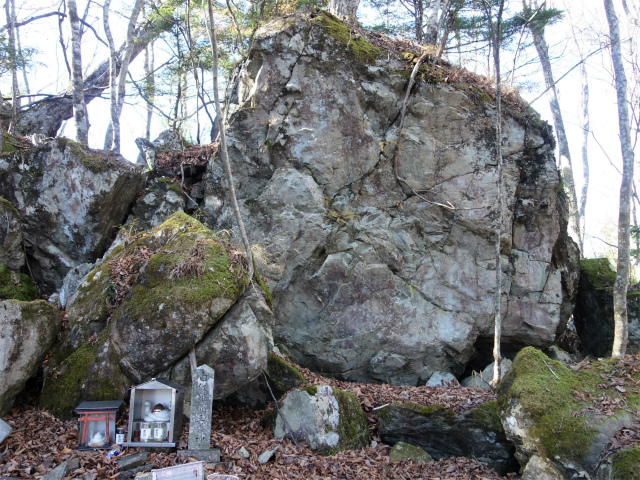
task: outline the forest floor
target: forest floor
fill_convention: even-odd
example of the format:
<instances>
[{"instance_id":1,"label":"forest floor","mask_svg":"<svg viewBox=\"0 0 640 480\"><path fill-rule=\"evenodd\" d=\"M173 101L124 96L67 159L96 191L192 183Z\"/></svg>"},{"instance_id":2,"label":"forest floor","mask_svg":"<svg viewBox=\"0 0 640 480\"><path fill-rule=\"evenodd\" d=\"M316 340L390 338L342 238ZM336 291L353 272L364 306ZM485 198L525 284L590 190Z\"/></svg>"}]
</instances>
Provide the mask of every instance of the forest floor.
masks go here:
<instances>
[{"instance_id":1,"label":"forest floor","mask_svg":"<svg viewBox=\"0 0 640 480\"><path fill-rule=\"evenodd\" d=\"M212 422L211 447L221 449L221 463L217 465L205 465L206 474L226 474L249 480L286 480L391 479L395 480L468 479L473 480L516 479L516 475L501 476L484 464L470 457L458 457L429 462L418 462L407 460L395 463L389 463L389 446L382 443L378 437L376 408L392 401L414 402L426 405L444 405L460 412L495 398L493 391L463 387L406 387L343 382L318 375L297 366L310 384L330 385L349 391L357 395L367 415L370 431L370 446L325 457L317 454L304 445L296 446L291 440L274 438L271 432L260 424L263 415L273 409L273 405L264 410L255 411L234 407L214 407ZM115 459L105 459L105 451L77 451L78 433L76 421L63 422L38 407L37 395L25 393L25 398L16 401L17 406L3 419L14 429L0 446L0 480L7 478L38 479L64 461L76 456L80 462L78 468L68 473L65 479L97 480L129 478L126 472L119 472ZM145 462L157 469L196 460L179 456L175 453L151 453ZM640 424L618 433L624 443L631 439L632 443L640 441ZM264 464L258 463L258 455L279 447L270 461ZM188 423L180 439L179 450L187 447ZM127 448L117 458L136 453L139 449ZM118 425L125 424L127 415L122 415ZM248 453L248 458L242 457L242 448Z\"/></svg>"}]
</instances>

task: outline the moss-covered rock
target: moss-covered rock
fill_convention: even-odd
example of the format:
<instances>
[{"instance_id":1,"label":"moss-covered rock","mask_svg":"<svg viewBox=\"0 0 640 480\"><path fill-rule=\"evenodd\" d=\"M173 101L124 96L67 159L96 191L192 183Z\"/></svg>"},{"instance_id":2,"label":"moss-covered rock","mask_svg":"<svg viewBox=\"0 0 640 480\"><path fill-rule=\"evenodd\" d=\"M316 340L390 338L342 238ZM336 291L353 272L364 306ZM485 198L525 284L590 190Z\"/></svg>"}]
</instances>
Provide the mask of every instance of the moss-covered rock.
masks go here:
<instances>
[{"instance_id":1,"label":"moss-covered rock","mask_svg":"<svg viewBox=\"0 0 640 480\"><path fill-rule=\"evenodd\" d=\"M389 459L390 463L393 463L408 459L419 462L429 462L434 460L426 451L419 447L403 442L397 442L391 449L389 452Z\"/></svg>"},{"instance_id":2,"label":"moss-covered rock","mask_svg":"<svg viewBox=\"0 0 640 480\"><path fill-rule=\"evenodd\" d=\"M431 405L427 406L409 402L400 404L394 403L378 411L380 437L385 443L394 444L398 442L405 442L419 447L427 451L436 459L471 455L489 464L502 474L517 471L518 466L513 456L515 448L506 438L496 410L496 401L491 401L460 414L441 405Z\"/></svg>"},{"instance_id":3,"label":"moss-covered rock","mask_svg":"<svg viewBox=\"0 0 640 480\"><path fill-rule=\"evenodd\" d=\"M356 396L350 393L328 386L318 386L314 389L301 389L292 391L282 402L280 410L287 420L286 426L281 416L277 417L273 434L277 437L284 437L291 434L299 441L303 441L309 444L310 448L324 455L332 455L343 450L360 448L366 445L368 441L368 425L366 417Z\"/></svg>"},{"instance_id":4,"label":"moss-covered rock","mask_svg":"<svg viewBox=\"0 0 640 480\"><path fill-rule=\"evenodd\" d=\"M635 411L640 405L640 395L625 390L624 404L620 399L620 391L604 388L603 378L607 378L624 368L614 360L596 362L589 368L584 368L575 374L560 362L551 360L538 350L528 346L518 354L510 370L498 387L498 411L508 437L518 446L517 457L523 467L534 454L548 459L561 469L570 473L582 470L592 473L598 461L602 447L620 427L631 420L627 410ZM604 402L613 402L613 408L600 413L596 407Z\"/></svg>"},{"instance_id":5,"label":"moss-covered rock","mask_svg":"<svg viewBox=\"0 0 640 480\"><path fill-rule=\"evenodd\" d=\"M13 299L21 301L31 301L36 299L37 293L36 288L32 280L27 275L13 272L8 270L2 266L0 266L0 300L4 300Z\"/></svg>"},{"instance_id":6,"label":"moss-covered rock","mask_svg":"<svg viewBox=\"0 0 640 480\"><path fill-rule=\"evenodd\" d=\"M628 449L618 451L613 456L611 460L612 472L612 480L640 480L640 445L637 445Z\"/></svg>"},{"instance_id":7,"label":"moss-covered rock","mask_svg":"<svg viewBox=\"0 0 640 480\"><path fill-rule=\"evenodd\" d=\"M598 357L610 356L613 343L614 332L613 309L613 287L617 273L608 258L594 258L580 260L580 276L578 292L574 316L575 326L583 348L587 354ZM627 297L628 322L629 334L627 353L640 353L640 290L633 286L629 291Z\"/></svg>"}]
</instances>

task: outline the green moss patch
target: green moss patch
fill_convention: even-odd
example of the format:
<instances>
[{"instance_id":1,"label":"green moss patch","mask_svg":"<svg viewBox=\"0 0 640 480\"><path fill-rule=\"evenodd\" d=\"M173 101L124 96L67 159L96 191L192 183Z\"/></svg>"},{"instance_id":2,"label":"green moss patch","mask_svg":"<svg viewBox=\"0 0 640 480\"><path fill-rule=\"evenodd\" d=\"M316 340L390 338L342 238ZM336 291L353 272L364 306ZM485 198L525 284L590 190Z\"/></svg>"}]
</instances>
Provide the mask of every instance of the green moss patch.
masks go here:
<instances>
[{"instance_id":1,"label":"green moss patch","mask_svg":"<svg viewBox=\"0 0 640 480\"><path fill-rule=\"evenodd\" d=\"M608 258L594 258L592 259L582 259L580 262L581 273L587 276L594 288L601 289L612 288L615 282L616 276L616 272L612 267Z\"/></svg>"},{"instance_id":2,"label":"green moss patch","mask_svg":"<svg viewBox=\"0 0 640 480\"><path fill-rule=\"evenodd\" d=\"M267 362L266 370L273 387L278 391L283 393L291 389L299 386L306 382L304 376L296 369L283 360L269 351Z\"/></svg>"},{"instance_id":3,"label":"green moss patch","mask_svg":"<svg viewBox=\"0 0 640 480\"><path fill-rule=\"evenodd\" d=\"M301 390L305 392L311 396L315 396L317 393L317 386L315 385L310 385L303 387L299 390Z\"/></svg>"},{"instance_id":4,"label":"green moss patch","mask_svg":"<svg viewBox=\"0 0 640 480\"><path fill-rule=\"evenodd\" d=\"M0 300L6 300L13 299L21 301L32 301L36 299L37 295L35 284L33 282L27 275L18 273L12 272L1 266L0 267Z\"/></svg>"},{"instance_id":5,"label":"green moss patch","mask_svg":"<svg viewBox=\"0 0 640 480\"><path fill-rule=\"evenodd\" d=\"M337 434L339 435L340 441L334 451L325 452L326 455L332 455L343 450L352 450L360 448L366 445L368 440L368 423L364 412L357 397L354 394L332 387L333 394L337 401L339 408L339 413L340 417Z\"/></svg>"},{"instance_id":6,"label":"green moss patch","mask_svg":"<svg viewBox=\"0 0 640 480\"><path fill-rule=\"evenodd\" d=\"M640 445L637 445L632 448L616 452L613 456L611 462L613 473L613 478L616 480L640 480Z\"/></svg>"},{"instance_id":7,"label":"green moss patch","mask_svg":"<svg viewBox=\"0 0 640 480\"><path fill-rule=\"evenodd\" d=\"M84 166L92 172L97 174L102 173L116 166L115 162L107 155L98 151L89 148L77 142L65 138L64 146L79 159Z\"/></svg>"},{"instance_id":8,"label":"green moss patch","mask_svg":"<svg viewBox=\"0 0 640 480\"><path fill-rule=\"evenodd\" d=\"M502 424L498 414L497 401L494 399L468 411L465 416L477 423L484 429L496 432L503 432Z\"/></svg>"},{"instance_id":9,"label":"green moss patch","mask_svg":"<svg viewBox=\"0 0 640 480\"><path fill-rule=\"evenodd\" d=\"M588 410L600 412L603 419L607 415L615 414L616 408L633 410L639 407L638 395L626 391L624 402L620 400L620 391L614 388L615 383L604 381L616 372L619 377L623 364L623 359L595 362L589 367L574 373L560 362L551 360L538 350L532 347L527 347L518 354L510 370L498 386L498 411L504 411L516 401L530 420L530 435L549 459L557 456L579 462L589 454L588 450L597 432L592 422L587 416Z\"/></svg>"},{"instance_id":10,"label":"green moss patch","mask_svg":"<svg viewBox=\"0 0 640 480\"><path fill-rule=\"evenodd\" d=\"M344 45L355 59L362 63L373 64L382 53L382 50L374 46L365 38L358 34L353 34L349 27L336 17L325 11L320 11L314 22L321 26L326 33L334 38Z\"/></svg>"},{"instance_id":11,"label":"green moss patch","mask_svg":"<svg viewBox=\"0 0 640 480\"><path fill-rule=\"evenodd\" d=\"M86 343L82 345L70 355L59 365L52 369L47 376L41 395L40 402L41 406L55 416L62 419L73 419L73 409L83 400L99 401L104 400L112 400L121 398L121 393L112 380L96 371L98 356L97 352L100 341L93 345ZM98 340L104 339L104 334Z\"/></svg>"}]
</instances>

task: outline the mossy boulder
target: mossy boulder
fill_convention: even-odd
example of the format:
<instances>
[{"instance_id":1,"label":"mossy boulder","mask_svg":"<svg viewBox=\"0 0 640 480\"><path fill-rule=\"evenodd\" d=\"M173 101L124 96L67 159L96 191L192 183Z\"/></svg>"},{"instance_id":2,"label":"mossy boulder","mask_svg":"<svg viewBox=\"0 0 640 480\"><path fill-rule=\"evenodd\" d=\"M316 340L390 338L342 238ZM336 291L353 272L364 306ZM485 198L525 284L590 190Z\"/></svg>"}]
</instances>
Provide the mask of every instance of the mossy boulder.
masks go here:
<instances>
[{"instance_id":1,"label":"mossy boulder","mask_svg":"<svg viewBox=\"0 0 640 480\"><path fill-rule=\"evenodd\" d=\"M13 272L0 265L0 300L6 300L13 299L21 301L31 301L36 299L37 293L34 283L27 275Z\"/></svg>"},{"instance_id":2,"label":"mossy boulder","mask_svg":"<svg viewBox=\"0 0 640 480\"><path fill-rule=\"evenodd\" d=\"M23 389L27 381L44 359L59 330L62 319L59 311L45 301L40 300L29 302L13 300L0 301L0 369L0 417L4 415L12 405L15 398Z\"/></svg>"},{"instance_id":3,"label":"mossy boulder","mask_svg":"<svg viewBox=\"0 0 640 480\"><path fill-rule=\"evenodd\" d=\"M64 418L80 400L103 400L123 397L127 386L161 374L170 374L175 382L191 383L186 355L195 345L198 364L216 365L216 393L226 395L255 378L263 368L271 343L269 320L264 320L271 313L259 289L251 289L251 294L240 299L248 284L245 256L196 220L182 212L177 212L156 228L135 235L112 250L84 279L70 300L66 333L49 361L42 406Z\"/></svg>"},{"instance_id":4,"label":"mossy boulder","mask_svg":"<svg viewBox=\"0 0 640 480\"><path fill-rule=\"evenodd\" d=\"M389 459L390 463L398 462L406 459L410 459L416 461L429 462L434 460L426 451L419 447L403 442L397 442L391 449L389 452Z\"/></svg>"},{"instance_id":5,"label":"mossy boulder","mask_svg":"<svg viewBox=\"0 0 640 480\"><path fill-rule=\"evenodd\" d=\"M613 287L617 273L608 258L595 258L580 260L580 277L576 304L574 315L575 326L583 348L587 354L597 357L609 356L612 348L614 335L613 304ZM637 288L631 288L627 296L629 339L626 353L640 353L640 292Z\"/></svg>"},{"instance_id":6,"label":"mossy boulder","mask_svg":"<svg viewBox=\"0 0 640 480\"><path fill-rule=\"evenodd\" d=\"M25 257L23 245L23 227L20 215L10 202L0 196L0 266L3 266L10 270L17 271L25 264Z\"/></svg>"},{"instance_id":7,"label":"mossy boulder","mask_svg":"<svg viewBox=\"0 0 640 480\"><path fill-rule=\"evenodd\" d=\"M280 410L287 421L287 426L280 415L277 417L274 430L274 436L282 438L291 434L299 441L307 442L311 449L323 455L332 455L340 451L360 448L366 446L368 442L368 425L366 417L356 396L349 393L327 385L319 386L312 390L307 388L292 391L282 402Z\"/></svg>"},{"instance_id":8,"label":"mossy boulder","mask_svg":"<svg viewBox=\"0 0 640 480\"><path fill-rule=\"evenodd\" d=\"M633 446L634 447L616 452L611 459L612 473L611 480L640 480L640 445Z\"/></svg>"},{"instance_id":9,"label":"mossy boulder","mask_svg":"<svg viewBox=\"0 0 640 480\"><path fill-rule=\"evenodd\" d=\"M435 459L471 455L489 464L502 474L517 471L518 465L514 458L515 447L506 437L499 418L495 401L491 401L459 414L441 405L422 405L410 402L401 404L394 403L378 411L380 436L383 442L393 445L399 442L405 442L419 447L427 451Z\"/></svg>"},{"instance_id":10,"label":"mossy boulder","mask_svg":"<svg viewBox=\"0 0 640 480\"><path fill-rule=\"evenodd\" d=\"M575 373L560 362L549 359L542 352L528 346L517 355L509 372L498 386L498 411L507 436L517 446L516 458L524 468L534 455L548 460L567 476L585 471L591 476L597 464L603 447L612 437L618 429L631 421L632 417L628 412L637 410L640 405L640 396L623 386L630 381L626 375L638 379L637 369L631 368L638 362L632 358L595 362Z\"/></svg>"}]
</instances>

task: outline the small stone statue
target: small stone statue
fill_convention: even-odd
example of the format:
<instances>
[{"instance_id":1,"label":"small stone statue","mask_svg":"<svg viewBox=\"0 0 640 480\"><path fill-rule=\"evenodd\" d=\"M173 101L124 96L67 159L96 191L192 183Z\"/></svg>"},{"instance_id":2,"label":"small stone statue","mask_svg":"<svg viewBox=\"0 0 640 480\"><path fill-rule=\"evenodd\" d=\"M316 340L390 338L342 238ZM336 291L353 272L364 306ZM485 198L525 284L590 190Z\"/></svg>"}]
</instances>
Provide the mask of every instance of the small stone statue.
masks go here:
<instances>
[{"instance_id":1,"label":"small stone statue","mask_svg":"<svg viewBox=\"0 0 640 480\"><path fill-rule=\"evenodd\" d=\"M144 402L144 413L143 418L145 422L168 422L170 418L170 409L166 408L164 405L160 404L155 405L152 409L150 400L148 400Z\"/></svg>"}]
</instances>

